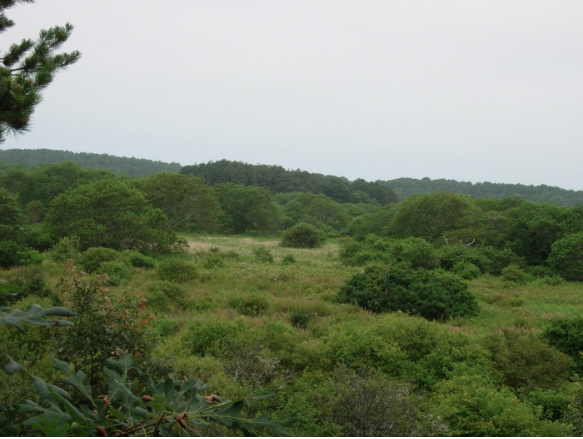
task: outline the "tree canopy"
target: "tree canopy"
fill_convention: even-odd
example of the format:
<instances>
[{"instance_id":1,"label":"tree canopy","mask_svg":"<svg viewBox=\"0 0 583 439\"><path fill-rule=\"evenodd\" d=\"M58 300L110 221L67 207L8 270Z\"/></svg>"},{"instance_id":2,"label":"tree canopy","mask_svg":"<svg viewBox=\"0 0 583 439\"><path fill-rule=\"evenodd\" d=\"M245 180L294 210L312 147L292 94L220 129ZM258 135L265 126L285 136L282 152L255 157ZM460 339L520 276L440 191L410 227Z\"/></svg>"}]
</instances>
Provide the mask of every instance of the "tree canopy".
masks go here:
<instances>
[{"instance_id":1,"label":"tree canopy","mask_svg":"<svg viewBox=\"0 0 583 439\"><path fill-rule=\"evenodd\" d=\"M79 236L81 250L91 247L108 247L116 249L133 249L161 251L167 246L174 243L176 239L174 234L165 230L167 218L161 210L150 206L142 193L121 181L113 179L98 181L75 188L60 195L52 201L45 219L47 229L57 237Z\"/></svg>"},{"instance_id":2,"label":"tree canopy","mask_svg":"<svg viewBox=\"0 0 583 439\"><path fill-rule=\"evenodd\" d=\"M77 51L66 53L55 53L69 38L73 29L72 25L68 23L63 26L56 26L46 30L41 30L37 40L25 39L18 43L12 44L3 54L0 58L0 143L4 141L7 133L21 133L27 130L36 105L42 100L41 92L54 78L56 72L76 62L81 54ZM4 11L9 8L19 3L31 3L33 0L1 0L0 5L0 34L13 26L14 22L6 17Z\"/></svg>"}]
</instances>

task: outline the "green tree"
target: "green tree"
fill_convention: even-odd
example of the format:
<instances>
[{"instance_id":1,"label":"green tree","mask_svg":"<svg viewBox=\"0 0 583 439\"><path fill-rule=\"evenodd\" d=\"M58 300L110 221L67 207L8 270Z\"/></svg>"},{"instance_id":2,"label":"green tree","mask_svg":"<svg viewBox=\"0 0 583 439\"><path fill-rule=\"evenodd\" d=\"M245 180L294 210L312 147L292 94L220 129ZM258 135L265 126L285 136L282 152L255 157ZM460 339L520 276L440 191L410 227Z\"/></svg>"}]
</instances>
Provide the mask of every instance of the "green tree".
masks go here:
<instances>
[{"instance_id":1,"label":"green tree","mask_svg":"<svg viewBox=\"0 0 583 439\"><path fill-rule=\"evenodd\" d=\"M382 208L376 208L373 212L364 214L356 217L349 223L346 230L348 235L353 237L358 240L364 240L365 237L370 234L381 235L397 210L393 205L389 206L386 206Z\"/></svg>"},{"instance_id":2,"label":"green tree","mask_svg":"<svg viewBox=\"0 0 583 439\"><path fill-rule=\"evenodd\" d=\"M129 186L122 181L111 179L80 186L59 196L52 201L45 219L45 227L57 237L75 236L79 237L81 251L90 247L106 247L123 250L128 249L164 251L176 241L176 235L163 229L167 219L161 210L150 207L143 194L138 190Z\"/></svg>"},{"instance_id":3,"label":"green tree","mask_svg":"<svg viewBox=\"0 0 583 439\"><path fill-rule=\"evenodd\" d=\"M347 226L349 220L349 216L342 207L342 206L327 196L322 194L304 193L298 195L291 201L284 206L285 215L291 218L295 223L304 222L319 225L325 225L337 231L341 230Z\"/></svg>"},{"instance_id":4,"label":"green tree","mask_svg":"<svg viewBox=\"0 0 583 439\"><path fill-rule=\"evenodd\" d=\"M241 184L222 183L214 186L215 195L223 212L220 218L223 230L228 233L243 233L248 230L265 231L273 232L279 228L280 214L277 205L273 202L271 194L268 190L258 187L245 186Z\"/></svg>"},{"instance_id":5,"label":"green tree","mask_svg":"<svg viewBox=\"0 0 583 439\"><path fill-rule=\"evenodd\" d=\"M15 196L3 187L0 187L0 239L4 240L19 241L22 236L22 228L25 222L25 217L21 209Z\"/></svg>"},{"instance_id":6,"label":"green tree","mask_svg":"<svg viewBox=\"0 0 583 439\"><path fill-rule=\"evenodd\" d=\"M74 27L68 23L62 27L58 26L45 30L41 30L37 42L26 38L17 44L12 44L0 59L0 143L4 141L7 132L19 133L27 131L34 108L41 100L41 92L54 78L56 72L76 62L81 55L77 50L70 53L54 53L67 41ZM5 16L5 10L19 3L30 3L32 0L1 0L0 5L0 33L13 26L14 22Z\"/></svg>"},{"instance_id":7,"label":"green tree","mask_svg":"<svg viewBox=\"0 0 583 439\"><path fill-rule=\"evenodd\" d=\"M27 186L19 192L19 199L24 206L34 201L40 201L44 207L48 208L51 201L59 195L67 191L75 188L81 185L104 179L114 178L114 174L108 171L84 168L73 162L68 161L60 163L46 165L30 173Z\"/></svg>"},{"instance_id":8,"label":"green tree","mask_svg":"<svg viewBox=\"0 0 583 439\"><path fill-rule=\"evenodd\" d=\"M549 266L559 273L563 277L567 280L581 282L583 281L583 232L566 235L552 244L551 251L547 261Z\"/></svg>"},{"instance_id":9,"label":"green tree","mask_svg":"<svg viewBox=\"0 0 583 439\"><path fill-rule=\"evenodd\" d=\"M25 234L24 229L25 217L21 209L15 196L2 187L0 187L0 267L4 268L8 268L18 263L18 251L22 249L22 245Z\"/></svg>"},{"instance_id":10,"label":"green tree","mask_svg":"<svg viewBox=\"0 0 583 439\"><path fill-rule=\"evenodd\" d=\"M388 227L388 233L404 237L409 236L420 237L432 242L438 239L443 239L442 235L446 232L472 227L477 221L480 215L480 211L471 197L442 192L430 194L424 194L414 195L408 198L400 204L398 212L394 215Z\"/></svg>"},{"instance_id":11,"label":"green tree","mask_svg":"<svg viewBox=\"0 0 583 439\"><path fill-rule=\"evenodd\" d=\"M155 207L160 209L167 216L165 230L182 230L201 229L207 232L215 231L218 224L219 207L211 188L205 185L202 179L191 175L175 174L166 172L162 172L142 179L136 180L133 184L144 193L149 202Z\"/></svg>"},{"instance_id":12,"label":"green tree","mask_svg":"<svg viewBox=\"0 0 583 439\"><path fill-rule=\"evenodd\" d=\"M529 265L543 265L551 252L552 244L561 238L565 232L568 209L563 207L548 203L534 203L528 202L508 211L509 224L506 230L506 238L509 246L517 255L525 257Z\"/></svg>"}]
</instances>

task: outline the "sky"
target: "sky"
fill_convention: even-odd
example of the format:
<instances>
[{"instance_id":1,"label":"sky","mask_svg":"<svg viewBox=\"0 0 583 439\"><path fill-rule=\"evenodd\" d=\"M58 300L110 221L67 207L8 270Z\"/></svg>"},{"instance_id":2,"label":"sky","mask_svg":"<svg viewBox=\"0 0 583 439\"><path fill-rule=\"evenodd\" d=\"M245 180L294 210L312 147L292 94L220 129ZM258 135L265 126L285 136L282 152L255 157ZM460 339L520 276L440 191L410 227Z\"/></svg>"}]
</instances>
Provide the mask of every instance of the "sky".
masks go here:
<instances>
[{"instance_id":1,"label":"sky","mask_svg":"<svg viewBox=\"0 0 583 439\"><path fill-rule=\"evenodd\" d=\"M190 165L226 159L374 181L405 177L556 186L583 191L583 25L583 2L579 0L427 0L155 0L38 0L6 10L16 25L1 35L0 49L24 38L34 38L40 29L71 22L76 28L63 50L80 50L83 58L56 76L35 112L30 133L8 138L1 148L48 149L101 153Z\"/></svg>"}]
</instances>

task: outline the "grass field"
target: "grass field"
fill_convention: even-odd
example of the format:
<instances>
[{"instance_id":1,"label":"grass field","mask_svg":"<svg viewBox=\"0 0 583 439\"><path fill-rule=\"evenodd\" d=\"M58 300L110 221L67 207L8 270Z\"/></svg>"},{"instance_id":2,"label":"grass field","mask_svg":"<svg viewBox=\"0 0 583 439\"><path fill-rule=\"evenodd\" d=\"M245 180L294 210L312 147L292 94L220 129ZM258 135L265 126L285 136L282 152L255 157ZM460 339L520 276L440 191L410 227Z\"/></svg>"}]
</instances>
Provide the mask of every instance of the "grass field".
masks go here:
<instances>
[{"instance_id":1,"label":"grass field","mask_svg":"<svg viewBox=\"0 0 583 439\"><path fill-rule=\"evenodd\" d=\"M339 246L337 241L329 241L324 247L317 249L294 249L281 247L277 238L266 236L187 236L190 248L189 255L201 265L209 255L232 255L224 258L224 266L201 270L201 282L189 288L189 299L200 303L196 307L200 312L225 314L230 298L260 295L270 303L264 314L287 321L289 313L295 310L313 311L319 320L336 319L345 314L366 313L354 307L335 303L336 293L352 275L362 269L342 265L338 255ZM481 312L477 317L455 319L447 324L467 329L477 334L508 327L526 327L538 330L544 329L550 319L558 317L583 316L583 288L580 283L564 282L560 285L542 285L536 282L520 284L507 282L498 277L484 276L468 282L471 291L479 301ZM262 246L269 250L274 258L274 263L261 263L255 258L253 250ZM281 263L286 255L292 255L297 262L289 264Z\"/></svg>"}]
</instances>

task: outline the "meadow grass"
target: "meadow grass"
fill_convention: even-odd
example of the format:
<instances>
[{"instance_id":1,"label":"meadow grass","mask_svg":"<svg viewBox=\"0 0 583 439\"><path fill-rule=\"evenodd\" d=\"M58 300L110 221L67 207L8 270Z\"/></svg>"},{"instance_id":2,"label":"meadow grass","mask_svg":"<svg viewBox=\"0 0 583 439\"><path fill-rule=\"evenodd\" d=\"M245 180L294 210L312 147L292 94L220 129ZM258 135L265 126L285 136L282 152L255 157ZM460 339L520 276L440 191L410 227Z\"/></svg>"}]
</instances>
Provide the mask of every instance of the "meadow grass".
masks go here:
<instances>
[{"instance_id":1,"label":"meadow grass","mask_svg":"<svg viewBox=\"0 0 583 439\"><path fill-rule=\"evenodd\" d=\"M338 255L339 245L338 240L329 240L324 246L314 249L281 248L278 237L263 235L196 235L182 234L190 246L184 258L191 259L198 267L199 279L183 284L186 296L168 304L165 308L152 310L161 318L171 319L180 327L196 316L219 316L228 320L241 316L248 319L267 318L289 322L291 313L298 311L314 316L309 326L320 332L336 322L370 314L355 306L336 303L337 293L350 277L363 269L343 265ZM501 277L483 276L468 282L469 288L479 302L480 311L477 316L469 318L456 318L444 323L456 331L462 330L475 334L483 334L505 328L530 328L543 331L554 317L583 317L583 288L580 283L564 282L558 285L546 285L538 281L522 283L506 282ZM129 292L148 296L148 286L160 280L155 270L135 269L131 280L124 281L115 289L121 292ZM57 278L65 274L64 263L45 260L41 268L48 287L56 290ZM0 271L0 277L9 280L23 276L28 268L14 268ZM266 249L273 257L273 263L259 261L253 251L260 247ZM290 254L296 262L286 264L284 260ZM204 264L208 258L214 258L214 264Z\"/></svg>"}]
</instances>

